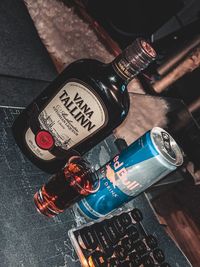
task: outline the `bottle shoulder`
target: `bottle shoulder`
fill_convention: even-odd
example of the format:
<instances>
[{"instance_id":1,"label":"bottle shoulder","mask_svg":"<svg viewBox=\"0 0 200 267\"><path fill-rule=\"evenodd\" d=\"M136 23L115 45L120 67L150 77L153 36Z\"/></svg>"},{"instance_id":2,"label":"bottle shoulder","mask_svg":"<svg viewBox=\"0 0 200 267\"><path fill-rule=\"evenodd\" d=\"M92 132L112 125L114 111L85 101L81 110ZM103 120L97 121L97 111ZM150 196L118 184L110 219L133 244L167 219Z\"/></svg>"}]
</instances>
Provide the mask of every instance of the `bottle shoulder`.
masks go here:
<instances>
[{"instance_id":1,"label":"bottle shoulder","mask_svg":"<svg viewBox=\"0 0 200 267\"><path fill-rule=\"evenodd\" d=\"M39 106L43 106L45 105L58 94L62 94L63 90L67 90L69 82L71 86L75 86L77 91L80 86L80 83L82 88L87 91L88 89L95 94L98 99L103 103L110 114L114 113L121 114L123 110L127 113L129 106L129 98L126 87L125 81L118 77L116 73L112 70L112 63L108 64L103 63L95 59L81 59L70 64L46 89L37 99Z\"/></svg>"},{"instance_id":2,"label":"bottle shoulder","mask_svg":"<svg viewBox=\"0 0 200 267\"><path fill-rule=\"evenodd\" d=\"M86 72L90 72L97 68L104 68L107 64L104 63L96 59L92 59L84 58L75 61L68 65L63 71L64 73L68 73L71 70L75 70L79 69L83 71L84 73Z\"/></svg>"},{"instance_id":3,"label":"bottle shoulder","mask_svg":"<svg viewBox=\"0 0 200 267\"><path fill-rule=\"evenodd\" d=\"M66 83L70 80L76 80L77 82L84 83L95 90L99 91L103 94L110 94L114 96L114 98L123 97L126 93L127 89L126 88L126 81L121 78L115 71L111 63L104 63L99 61L95 59L82 59L77 61L76 61L69 65L60 76L61 80L63 77L63 82Z\"/></svg>"}]
</instances>

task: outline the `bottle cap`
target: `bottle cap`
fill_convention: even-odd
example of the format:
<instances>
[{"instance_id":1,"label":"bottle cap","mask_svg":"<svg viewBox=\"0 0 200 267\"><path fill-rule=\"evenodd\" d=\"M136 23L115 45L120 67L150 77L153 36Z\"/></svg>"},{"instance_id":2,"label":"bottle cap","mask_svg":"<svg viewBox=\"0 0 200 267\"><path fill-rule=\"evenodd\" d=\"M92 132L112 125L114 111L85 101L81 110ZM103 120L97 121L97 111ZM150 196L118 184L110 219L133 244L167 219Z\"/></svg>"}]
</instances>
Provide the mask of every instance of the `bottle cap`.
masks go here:
<instances>
[{"instance_id":1,"label":"bottle cap","mask_svg":"<svg viewBox=\"0 0 200 267\"><path fill-rule=\"evenodd\" d=\"M156 59L157 54L155 50L153 48L150 43L145 40L141 38L137 38L133 43L124 50L124 56L129 63L130 64L130 68L134 73L134 75L136 75L142 70L146 68L152 61Z\"/></svg>"},{"instance_id":2,"label":"bottle cap","mask_svg":"<svg viewBox=\"0 0 200 267\"><path fill-rule=\"evenodd\" d=\"M149 42L142 38L138 38L130 45L113 61L113 65L115 69L121 77L126 79L127 80L133 79L136 75L146 68L152 61L156 59L157 54L156 52Z\"/></svg>"}]
</instances>

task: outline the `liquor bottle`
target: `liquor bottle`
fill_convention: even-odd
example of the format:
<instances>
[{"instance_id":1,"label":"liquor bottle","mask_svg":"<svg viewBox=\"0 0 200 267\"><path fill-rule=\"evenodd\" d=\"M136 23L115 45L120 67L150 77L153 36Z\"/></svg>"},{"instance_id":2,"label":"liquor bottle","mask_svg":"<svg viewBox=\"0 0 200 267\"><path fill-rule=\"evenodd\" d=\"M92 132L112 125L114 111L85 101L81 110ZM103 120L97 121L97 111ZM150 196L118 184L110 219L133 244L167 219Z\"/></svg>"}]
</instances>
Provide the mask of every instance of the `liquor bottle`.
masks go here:
<instances>
[{"instance_id":1,"label":"liquor bottle","mask_svg":"<svg viewBox=\"0 0 200 267\"><path fill-rule=\"evenodd\" d=\"M19 116L13 124L13 134L17 143L25 155L36 165L43 170L49 173L54 173L63 167L68 159L73 155L77 153L82 155L107 136L112 133L112 130L122 123L128 113L129 107L129 96L127 90L127 86L128 82L150 64L156 57L156 52L148 42L142 38L138 38L110 63L106 64L94 59L82 59L74 62L67 67Z\"/></svg>"}]
</instances>

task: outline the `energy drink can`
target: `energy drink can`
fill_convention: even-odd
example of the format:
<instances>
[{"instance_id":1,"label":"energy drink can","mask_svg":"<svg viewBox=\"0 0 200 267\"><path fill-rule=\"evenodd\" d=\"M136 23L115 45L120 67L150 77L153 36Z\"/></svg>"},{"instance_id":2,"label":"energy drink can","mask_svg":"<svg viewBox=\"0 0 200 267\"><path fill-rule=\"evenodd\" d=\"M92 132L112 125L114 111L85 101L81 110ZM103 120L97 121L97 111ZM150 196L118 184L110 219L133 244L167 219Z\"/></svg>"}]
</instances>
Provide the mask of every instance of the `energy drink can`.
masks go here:
<instances>
[{"instance_id":1,"label":"energy drink can","mask_svg":"<svg viewBox=\"0 0 200 267\"><path fill-rule=\"evenodd\" d=\"M174 170L183 163L183 156L181 150L174 139L163 129L155 126L153 129L147 132L141 137L125 149L118 155L113 158L110 162L98 170L97 169L97 174L100 178L100 188L96 193L89 195L84 198L77 204L80 211L90 219L97 219L105 216L123 204L128 202L139 194Z\"/></svg>"}]
</instances>

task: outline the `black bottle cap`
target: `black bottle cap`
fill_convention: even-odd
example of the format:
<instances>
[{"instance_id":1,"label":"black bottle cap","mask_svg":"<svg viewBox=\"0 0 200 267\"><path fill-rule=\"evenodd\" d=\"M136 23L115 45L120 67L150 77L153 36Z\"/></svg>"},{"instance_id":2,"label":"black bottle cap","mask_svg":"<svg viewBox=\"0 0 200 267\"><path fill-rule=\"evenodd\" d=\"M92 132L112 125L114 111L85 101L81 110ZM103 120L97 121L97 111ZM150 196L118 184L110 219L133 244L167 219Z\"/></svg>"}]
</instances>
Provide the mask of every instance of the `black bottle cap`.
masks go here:
<instances>
[{"instance_id":1,"label":"black bottle cap","mask_svg":"<svg viewBox=\"0 0 200 267\"><path fill-rule=\"evenodd\" d=\"M115 256L121 260L125 260L128 254L128 253L124 247L120 245L117 245L114 250L114 255L117 255Z\"/></svg>"},{"instance_id":2,"label":"black bottle cap","mask_svg":"<svg viewBox=\"0 0 200 267\"><path fill-rule=\"evenodd\" d=\"M137 253L135 252L131 252L133 253L129 254L129 258L131 262L135 264L137 266L139 266L141 264L142 260L141 256Z\"/></svg>"},{"instance_id":3,"label":"black bottle cap","mask_svg":"<svg viewBox=\"0 0 200 267\"><path fill-rule=\"evenodd\" d=\"M101 267L106 267L107 265L107 258L105 254L99 251L96 251L94 252L89 256L88 261L89 266L92 267L96 266Z\"/></svg>"},{"instance_id":4,"label":"black bottle cap","mask_svg":"<svg viewBox=\"0 0 200 267\"><path fill-rule=\"evenodd\" d=\"M143 216L141 211L139 209L135 208L131 211L131 215L134 221L138 223L139 222L143 220Z\"/></svg>"},{"instance_id":5,"label":"black bottle cap","mask_svg":"<svg viewBox=\"0 0 200 267\"><path fill-rule=\"evenodd\" d=\"M146 244L147 244L150 249L154 249L158 246L158 242L155 236L151 235L148 235L145 239Z\"/></svg>"},{"instance_id":6,"label":"black bottle cap","mask_svg":"<svg viewBox=\"0 0 200 267\"><path fill-rule=\"evenodd\" d=\"M154 261L152 257L148 255L149 256L145 256L142 260L142 264L143 262L144 267L155 267L156 266Z\"/></svg>"},{"instance_id":7,"label":"black bottle cap","mask_svg":"<svg viewBox=\"0 0 200 267\"><path fill-rule=\"evenodd\" d=\"M141 241L137 241L135 244L135 248L136 252L140 255L144 255L147 251L147 248L145 244Z\"/></svg>"},{"instance_id":8,"label":"black bottle cap","mask_svg":"<svg viewBox=\"0 0 200 267\"><path fill-rule=\"evenodd\" d=\"M166 262L164 263L163 263L159 266L162 267L170 267L172 266L168 263Z\"/></svg>"},{"instance_id":9,"label":"black bottle cap","mask_svg":"<svg viewBox=\"0 0 200 267\"><path fill-rule=\"evenodd\" d=\"M128 253L132 251L134 248L134 243L133 239L129 237L124 237L126 238L122 239L121 244L121 246L125 248L125 249Z\"/></svg>"},{"instance_id":10,"label":"black bottle cap","mask_svg":"<svg viewBox=\"0 0 200 267\"><path fill-rule=\"evenodd\" d=\"M140 72L142 70L148 66L152 61L156 59L156 52L153 48L150 43L145 40L141 38L137 38L133 43L124 50L124 56L130 64L130 66L134 71L136 73Z\"/></svg>"},{"instance_id":11,"label":"black bottle cap","mask_svg":"<svg viewBox=\"0 0 200 267\"><path fill-rule=\"evenodd\" d=\"M93 250L97 248L98 244L98 242L96 236L92 227L86 227L84 228L79 231L80 237L78 238L79 244L83 249L87 249L88 250L92 249Z\"/></svg>"},{"instance_id":12,"label":"black bottle cap","mask_svg":"<svg viewBox=\"0 0 200 267\"><path fill-rule=\"evenodd\" d=\"M131 226L127 228L126 233L129 237L131 237L133 241L137 241L138 240L140 235L139 236L139 232L135 226L131 225Z\"/></svg>"},{"instance_id":13,"label":"black bottle cap","mask_svg":"<svg viewBox=\"0 0 200 267\"><path fill-rule=\"evenodd\" d=\"M140 38L138 38L130 45L113 61L113 65L118 74L123 78L124 78L128 81L132 79L143 70L154 60L155 60L157 55L151 44L144 39Z\"/></svg>"},{"instance_id":14,"label":"black bottle cap","mask_svg":"<svg viewBox=\"0 0 200 267\"><path fill-rule=\"evenodd\" d=\"M130 215L127 213L125 212L121 214L120 215L118 218L123 226L126 228L132 224L132 221Z\"/></svg>"},{"instance_id":15,"label":"black bottle cap","mask_svg":"<svg viewBox=\"0 0 200 267\"><path fill-rule=\"evenodd\" d=\"M157 249L153 251L153 256L155 260L159 263L161 263L165 260L165 256L163 251L161 249Z\"/></svg>"}]
</instances>

